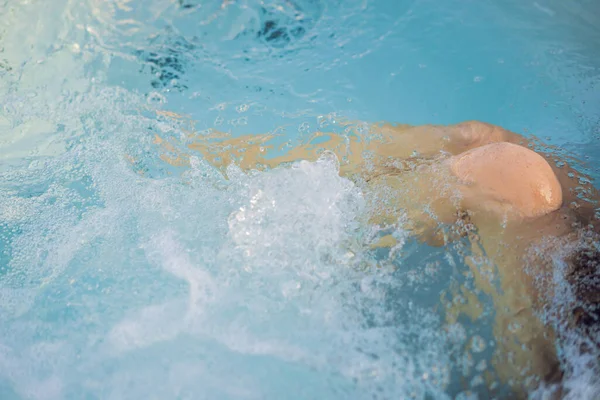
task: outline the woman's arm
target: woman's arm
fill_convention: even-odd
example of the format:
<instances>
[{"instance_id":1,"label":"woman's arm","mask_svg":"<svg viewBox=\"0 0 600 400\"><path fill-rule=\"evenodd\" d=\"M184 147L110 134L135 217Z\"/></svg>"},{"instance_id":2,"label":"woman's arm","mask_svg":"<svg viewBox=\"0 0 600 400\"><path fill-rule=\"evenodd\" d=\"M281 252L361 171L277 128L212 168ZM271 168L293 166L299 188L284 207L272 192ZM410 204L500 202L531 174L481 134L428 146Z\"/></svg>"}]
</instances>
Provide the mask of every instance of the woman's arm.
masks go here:
<instances>
[{"instance_id":1,"label":"woman's arm","mask_svg":"<svg viewBox=\"0 0 600 400\"><path fill-rule=\"evenodd\" d=\"M325 150L335 153L341 164L341 174L348 175L390 164L398 160L435 158L444 155L455 155L473 148L500 141L520 142L523 137L496 126L476 121L471 121L449 126L435 125L410 126L406 125L372 124L364 134L364 124L349 124L345 134L317 132L306 142L295 147L278 157L270 157L270 152L275 148L271 143L276 134L250 135L233 138L223 133L207 136L195 135L187 146L191 152L200 153L209 162L220 169L234 162L243 169L266 168L273 168L283 163L304 159L313 161ZM174 147L161 138L157 139L158 144L170 154L164 161L181 164L190 154L172 155Z\"/></svg>"}]
</instances>

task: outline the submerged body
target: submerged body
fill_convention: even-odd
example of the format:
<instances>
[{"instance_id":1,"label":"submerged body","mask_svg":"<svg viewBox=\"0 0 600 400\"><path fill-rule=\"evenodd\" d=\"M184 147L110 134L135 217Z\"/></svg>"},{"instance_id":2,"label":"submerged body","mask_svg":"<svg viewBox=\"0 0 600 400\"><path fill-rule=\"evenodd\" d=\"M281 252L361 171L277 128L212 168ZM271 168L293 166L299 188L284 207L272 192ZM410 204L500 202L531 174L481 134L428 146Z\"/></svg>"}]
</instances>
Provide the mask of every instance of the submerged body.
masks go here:
<instances>
[{"instance_id":1,"label":"submerged body","mask_svg":"<svg viewBox=\"0 0 600 400\"><path fill-rule=\"evenodd\" d=\"M403 219L403 228L432 245L445 245L455 239L442 227L458 223L475 228L457 234L469 236L472 254L464 260L473 273L477 289L487 294L492 300L496 311L494 333L497 340L495 367L497 375L522 395L542 384L557 384L559 396L563 371L556 349L556 337L561 335L561 325L577 324L598 325L596 290L578 291L579 281L570 279L580 312L575 313L568 309L554 319L560 326L538 318L550 302L556 287L553 276L555 268L551 259L532 250L544 245L548 253L571 247L562 257L576 260L581 236L596 229L595 202L582 199L576 173L567 166L559 167L549 157L531 150L526 138L496 126L479 122L468 122L451 126L372 126L370 137L366 137L355 129L345 136L319 133L314 137L329 136L325 142L297 147L276 158L267 158L267 144L271 136L254 136L222 140L213 144L204 136L188 146L218 168L234 163L245 169L272 168L292 161L317 159L324 150L335 153L340 163L340 174L362 183L371 194L372 202L369 222L380 225L392 225ZM164 159L173 164L186 163L186 156ZM600 273L595 263L586 273L594 279ZM393 246L393 237L381 239L380 246ZM599 198L590 185L585 196L592 199ZM566 274L582 269L572 262ZM170 150L168 144L158 138L158 143Z\"/></svg>"}]
</instances>

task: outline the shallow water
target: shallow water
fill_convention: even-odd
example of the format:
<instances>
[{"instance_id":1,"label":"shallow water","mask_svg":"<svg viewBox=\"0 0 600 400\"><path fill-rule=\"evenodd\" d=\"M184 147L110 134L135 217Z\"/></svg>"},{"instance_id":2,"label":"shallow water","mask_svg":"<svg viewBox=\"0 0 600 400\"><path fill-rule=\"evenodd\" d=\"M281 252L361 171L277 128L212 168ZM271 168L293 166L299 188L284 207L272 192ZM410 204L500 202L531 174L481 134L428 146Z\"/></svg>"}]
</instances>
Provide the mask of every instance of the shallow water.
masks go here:
<instances>
[{"instance_id":1,"label":"shallow water","mask_svg":"<svg viewBox=\"0 0 600 400\"><path fill-rule=\"evenodd\" d=\"M506 396L509 388L494 380L484 383L494 345L490 325L492 310L483 297L484 313L477 325L462 319L448 327L440 293L461 284L472 285L467 267L460 264L461 243L447 248L429 248L408 238L400 222L393 233L401 242L395 254L366 250L364 243L377 234L366 221L368 196L359 185L338 176L335 163L327 159L249 175L231 167L227 180L198 156L189 168L176 168L160 160L155 135L183 145L190 130L202 135L216 129L236 136L277 131L281 143L297 144L319 128L342 132L341 120L392 121L415 124L483 120L541 138L580 160L579 169L598 176L598 149L600 38L597 26L600 8L594 1L499 1L269 0L262 1L136 0L0 0L0 340L0 399L243 398L456 398ZM573 398L592 398L598 391L593 374L572 379Z\"/></svg>"}]
</instances>

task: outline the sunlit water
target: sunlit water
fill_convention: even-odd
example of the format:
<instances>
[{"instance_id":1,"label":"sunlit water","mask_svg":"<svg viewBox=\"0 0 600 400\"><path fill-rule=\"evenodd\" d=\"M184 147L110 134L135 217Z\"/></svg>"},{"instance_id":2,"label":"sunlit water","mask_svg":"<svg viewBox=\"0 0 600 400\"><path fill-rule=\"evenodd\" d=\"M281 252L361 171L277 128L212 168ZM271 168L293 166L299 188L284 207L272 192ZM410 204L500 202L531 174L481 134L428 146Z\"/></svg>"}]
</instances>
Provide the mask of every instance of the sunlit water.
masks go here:
<instances>
[{"instance_id":1,"label":"sunlit water","mask_svg":"<svg viewBox=\"0 0 600 400\"><path fill-rule=\"evenodd\" d=\"M0 9L0 398L5 399L337 399L464 398L508 395L502 382L483 382L494 344L486 314L477 325L463 320L447 326L440 296L454 284L470 283L467 268L456 263L458 247L433 249L413 242L399 227L394 233L402 244L391 254L366 251L364 244L375 233L365 220L368 196L359 186L338 176L335 163L329 159L248 175L231 167L227 180L198 156L189 168L173 168L159 159L154 135L185 142L185 132L206 133L213 129L238 135L278 131L283 142L297 143L318 129L342 130L337 119L414 123L451 123L472 119L485 120L522 133L536 135L582 161L580 169L597 176L599 137L600 6L594 1L345 0L223 0L1 0ZM598 391L593 372L572 377L573 398L592 398ZM178 119L158 111L174 112L186 116Z\"/></svg>"}]
</instances>

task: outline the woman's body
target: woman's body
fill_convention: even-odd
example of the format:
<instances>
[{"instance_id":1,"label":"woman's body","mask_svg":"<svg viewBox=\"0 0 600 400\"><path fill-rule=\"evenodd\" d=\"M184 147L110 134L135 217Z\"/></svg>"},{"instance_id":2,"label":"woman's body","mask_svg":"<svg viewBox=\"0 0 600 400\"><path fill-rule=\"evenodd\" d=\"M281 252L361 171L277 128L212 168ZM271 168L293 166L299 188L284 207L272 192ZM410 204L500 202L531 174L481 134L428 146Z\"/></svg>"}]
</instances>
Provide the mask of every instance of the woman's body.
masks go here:
<instances>
[{"instance_id":1,"label":"woman's body","mask_svg":"<svg viewBox=\"0 0 600 400\"><path fill-rule=\"evenodd\" d=\"M371 128L369 137L350 125L349 135L320 134L314 136L328 136L328 140L315 145L300 146L277 158L266 158L270 136L250 136L211 143L204 137L189 145L189 149L202 153L205 159L220 168L233 162L245 169L271 168L284 163L303 159L315 160L323 150L335 153L340 163L340 173L364 185L372 194L371 222L381 225L397 223L400 218L405 221L405 228L430 244L443 245L452 239L442 227L466 221L476 227L476 234L470 234L472 253L465 261L475 277L476 287L491 297L496 311L494 333L498 341L495 361L497 374L518 391L527 392L541 383L559 383L562 373L555 348L555 331L537 317L550 300L555 289L552 276L554 267L551 260L535 255L533 250L552 238L574 242L577 238L576 231L597 223L594 217L595 203L580 199L578 175L566 165L559 167L554 161L528 149L529 143L522 137L499 127L479 122L468 122L451 126L397 126L385 125ZM587 189L589 198L599 198L590 185ZM570 316L565 314L558 320L569 322ZM382 239L382 245L388 246L394 243Z\"/></svg>"}]
</instances>

